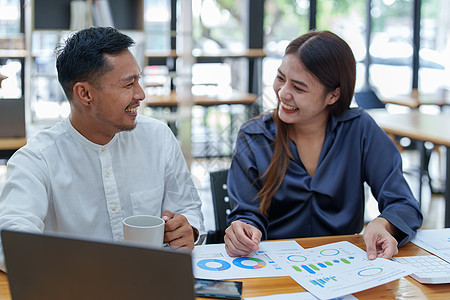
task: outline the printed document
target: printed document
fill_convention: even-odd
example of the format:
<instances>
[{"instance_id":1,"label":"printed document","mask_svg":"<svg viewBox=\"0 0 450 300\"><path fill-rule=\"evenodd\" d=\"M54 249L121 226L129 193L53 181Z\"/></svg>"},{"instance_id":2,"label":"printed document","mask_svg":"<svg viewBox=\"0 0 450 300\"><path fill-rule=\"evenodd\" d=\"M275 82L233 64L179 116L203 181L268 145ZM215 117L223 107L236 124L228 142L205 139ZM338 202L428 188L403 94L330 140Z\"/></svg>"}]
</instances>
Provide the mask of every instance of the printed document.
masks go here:
<instances>
[{"instance_id":1,"label":"printed document","mask_svg":"<svg viewBox=\"0 0 450 300\"><path fill-rule=\"evenodd\" d=\"M358 247L346 241L342 241L317 247L301 250L296 253L289 256L276 256L275 260L281 268L288 270L291 277L304 288L315 296L321 299L327 299L339 297L375 287L403 277L413 273L412 268L408 265L402 264L386 259L380 258L370 261L367 257L367 253Z\"/></svg>"},{"instance_id":2,"label":"printed document","mask_svg":"<svg viewBox=\"0 0 450 300\"><path fill-rule=\"evenodd\" d=\"M226 252L224 244L217 244L197 246L192 253L194 276L198 278L213 279L232 279L266 277L290 276L305 289L314 296L321 299L327 299L343 297L357 292L375 287L403 277L413 273L412 267L408 265L381 258L370 261L367 257L367 253L358 247L346 241L328 244L308 249L304 249L294 241L277 241L275 242L261 242L259 251L247 257L230 257Z\"/></svg>"},{"instance_id":3,"label":"printed document","mask_svg":"<svg viewBox=\"0 0 450 300\"><path fill-rule=\"evenodd\" d=\"M289 276L272 258L272 255L282 253L291 253L303 249L296 241L276 241L274 242L261 242L259 245L259 250L247 257L230 257L226 252L224 244L213 244L196 246L192 252L194 276L197 278L214 279L228 279L247 278L268 277Z\"/></svg>"},{"instance_id":4,"label":"printed document","mask_svg":"<svg viewBox=\"0 0 450 300\"><path fill-rule=\"evenodd\" d=\"M446 228L442 229L436 229L418 230L416 236L412 241L413 243L422 248L445 260L450 263L450 228Z\"/></svg>"}]
</instances>

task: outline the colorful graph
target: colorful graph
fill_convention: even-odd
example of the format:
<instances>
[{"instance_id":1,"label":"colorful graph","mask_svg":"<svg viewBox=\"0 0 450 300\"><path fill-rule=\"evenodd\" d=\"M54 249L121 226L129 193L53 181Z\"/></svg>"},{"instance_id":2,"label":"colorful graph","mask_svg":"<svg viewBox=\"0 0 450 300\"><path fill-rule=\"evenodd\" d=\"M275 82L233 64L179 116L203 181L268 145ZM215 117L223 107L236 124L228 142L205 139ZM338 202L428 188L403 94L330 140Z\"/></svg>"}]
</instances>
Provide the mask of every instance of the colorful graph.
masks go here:
<instances>
[{"instance_id":1,"label":"colorful graph","mask_svg":"<svg viewBox=\"0 0 450 300\"><path fill-rule=\"evenodd\" d=\"M342 258L333 260L332 262L328 261L322 262L315 264L305 264L298 266L292 266L292 268L298 272L306 271L311 274L316 274L316 271L320 271L320 269L324 269L332 266L339 263L350 264L351 262L354 258L355 257L351 256L347 258ZM289 260L289 256L288 259Z\"/></svg>"},{"instance_id":2,"label":"colorful graph","mask_svg":"<svg viewBox=\"0 0 450 300\"><path fill-rule=\"evenodd\" d=\"M223 271L228 269L232 266L227 262L223 260L217 259L204 259L197 262L197 266L202 269L210 271Z\"/></svg>"},{"instance_id":3,"label":"colorful graph","mask_svg":"<svg viewBox=\"0 0 450 300\"><path fill-rule=\"evenodd\" d=\"M264 252L266 251L258 251L257 253L262 256L263 256L263 257L268 263L270 265L274 268L280 270L281 270L281 267L276 263L275 262L267 253Z\"/></svg>"},{"instance_id":4,"label":"colorful graph","mask_svg":"<svg viewBox=\"0 0 450 300\"><path fill-rule=\"evenodd\" d=\"M336 277L334 276L329 276L331 277L327 277L311 280L310 281L313 285L317 285L323 288L325 284L331 281L337 281Z\"/></svg>"},{"instance_id":5,"label":"colorful graph","mask_svg":"<svg viewBox=\"0 0 450 300\"><path fill-rule=\"evenodd\" d=\"M240 268L247 269L258 269L263 268L266 266L266 262L263 260L257 258L251 257L241 257L233 260L233 264L238 267Z\"/></svg>"},{"instance_id":6,"label":"colorful graph","mask_svg":"<svg viewBox=\"0 0 450 300\"><path fill-rule=\"evenodd\" d=\"M324 256L334 256L339 254L341 252L337 249L322 249L324 250L320 251L320 254Z\"/></svg>"},{"instance_id":7,"label":"colorful graph","mask_svg":"<svg viewBox=\"0 0 450 300\"><path fill-rule=\"evenodd\" d=\"M370 268L364 269L358 272L359 277L360 276L365 276L363 277L369 276L373 276L379 274L383 271L383 269L379 267L372 267L374 268Z\"/></svg>"},{"instance_id":8,"label":"colorful graph","mask_svg":"<svg viewBox=\"0 0 450 300\"><path fill-rule=\"evenodd\" d=\"M288 260L292 262L303 262L307 260L308 259L304 256L300 255L291 255L287 257L287 261Z\"/></svg>"}]
</instances>

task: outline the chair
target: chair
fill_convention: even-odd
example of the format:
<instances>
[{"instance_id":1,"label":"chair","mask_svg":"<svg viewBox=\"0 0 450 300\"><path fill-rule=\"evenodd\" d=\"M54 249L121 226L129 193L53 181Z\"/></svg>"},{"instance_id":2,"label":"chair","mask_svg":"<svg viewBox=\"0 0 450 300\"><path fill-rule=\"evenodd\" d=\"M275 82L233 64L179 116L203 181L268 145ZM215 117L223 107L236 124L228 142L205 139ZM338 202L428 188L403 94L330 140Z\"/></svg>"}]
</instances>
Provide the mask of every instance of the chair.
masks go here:
<instances>
[{"instance_id":1,"label":"chair","mask_svg":"<svg viewBox=\"0 0 450 300\"><path fill-rule=\"evenodd\" d=\"M228 226L227 217L230 212L230 205L227 190L227 183L228 169L224 170L215 171L210 173L210 181L211 185L212 199L214 210L215 221L216 229L215 231L209 231L207 235L206 244L223 243L224 239L225 230Z\"/></svg>"},{"instance_id":2,"label":"chair","mask_svg":"<svg viewBox=\"0 0 450 300\"><path fill-rule=\"evenodd\" d=\"M355 100L359 107L361 107L365 109L380 108L385 108L385 104L380 100L375 92L372 88L367 88L355 93Z\"/></svg>"},{"instance_id":3,"label":"chair","mask_svg":"<svg viewBox=\"0 0 450 300\"><path fill-rule=\"evenodd\" d=\"M358 92L355 92L354 97L355 101L359 107L366 109L384 109L386 108L384 103L380 100L373 88L369 87L367 87ZM405 149L400 145L399 140L402 138L397 136L392 135L388 135L393 141L396 145L399 151L401 152Z\"/></svg>"}]
</instances>

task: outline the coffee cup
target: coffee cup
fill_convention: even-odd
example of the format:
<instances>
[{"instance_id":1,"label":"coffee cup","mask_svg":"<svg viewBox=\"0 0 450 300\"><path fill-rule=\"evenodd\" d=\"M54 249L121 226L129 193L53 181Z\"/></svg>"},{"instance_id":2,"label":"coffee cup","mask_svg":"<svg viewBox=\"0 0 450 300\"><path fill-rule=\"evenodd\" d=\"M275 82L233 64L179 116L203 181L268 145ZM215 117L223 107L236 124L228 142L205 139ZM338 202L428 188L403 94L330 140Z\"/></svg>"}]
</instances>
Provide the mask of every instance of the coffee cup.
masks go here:
<instances>
[{"instance_id":1,"label":"coffee cup","mask_svg":"<svg viewBox=\"0 0 450 300\"><path fill-rule=\"evenodd\" d=\"M142 245L143 246L158 247L162 247L163 243L165 222L162 218L154 216L148 215L135 215L125 218L123 221L124 238L125 242Z\"/></svg>"}]
</instances>

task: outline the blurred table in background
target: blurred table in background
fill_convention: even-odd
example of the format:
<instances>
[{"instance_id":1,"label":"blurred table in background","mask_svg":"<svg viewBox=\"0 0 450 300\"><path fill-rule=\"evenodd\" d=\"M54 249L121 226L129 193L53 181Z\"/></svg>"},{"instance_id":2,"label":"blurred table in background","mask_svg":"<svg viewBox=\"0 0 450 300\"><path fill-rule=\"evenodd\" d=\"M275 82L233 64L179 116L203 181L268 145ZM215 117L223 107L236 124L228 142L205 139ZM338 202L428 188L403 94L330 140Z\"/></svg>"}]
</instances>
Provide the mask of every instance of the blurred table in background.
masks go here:
<instances>
[{"instance_id":1,"label":"blurred table in background","mask_svg":"<svg viewBox=\"0 0 450 300\"><path fill-rule=\"evenodd\" d=\"M213 95L192 95L192 105L212 106L225 104L228 105L238 104L249 105L255 103L257 96L255 94L238 92L232 91L234 92L229 93ZM145 101L145 105L149 107L167 107L178 106L182 100L182 96L174 91L167 95L147 95Z\"/></svg>"},{"instance_id":2,"label":"blurred table in background","mask_svg":"<svg viewBox=\"0 0 450 300\"><path fill-rule=\"evenodd\" d=\"M16 151L27 143L27 139L25 137L21 138L0 138L0 160L8 160L14 153Z\"/></svg>"},{"instance_id":3,"label":"blurred table in background","mask_svg":"<svg viewBox=\"0 0 450 300\"><path fill-rule=\"evenodd\" d=\"M450 91L446 89L442 89L440 92L433 94L420 94L416 91L414 91L409 95L400 95L392 97L382 98L381 101L386 104L392 104L404 106L415 109L423 105L430 105L439 106L442 110L442 107L450 105Z\"/></svg>"},{"instance_id":4,"label":"blurred table in background","mask_svg":"<svg viewBox=\"0 0 450 300\"><path fill-rule=\"evenodd\" d=\"M150 114L144 110L144 114L167 121L175 135L179 134L179 127L177 123L184 118L191 117L191 141L192 145L191 150L192 156L196 158L209 158L230 157L232 152L237 133L240 127L244 122L257 113L257 103L258 95L250 93L239 92L229 89L219 89L216 87L202 89L216 92L201 93L184 96L174 91L169 94L163 95L159 95L147 94L144 106L148 109L152 110ZM188 116L182 115L180 107L191 106L190 115Z\"/></svg>"},{"instance_id":5,"label":"blurred table in background","mask_svg":"<svg viewBox=\"0 0 450 300\"><path fill-rule=\"evenodd\" d=\"M383 109L373 109L367 110L377 123L386 133L404 136L417 141L426 142L431 142L436 145L446 146L446 167L445 190L444 194L445 202L445 227L450 227L450 129L450 116L442 113L435 115L427 114L423 113L418 110L413 110L408 113L396 114L390 113ZM425 161L424 156L424 151L420 151L422 152L421 164ZM421 178L420 181L420 189L419 193L421 193ZM421 169L425 168L423 165Z\"/></svg>"}]
</instances>

